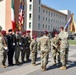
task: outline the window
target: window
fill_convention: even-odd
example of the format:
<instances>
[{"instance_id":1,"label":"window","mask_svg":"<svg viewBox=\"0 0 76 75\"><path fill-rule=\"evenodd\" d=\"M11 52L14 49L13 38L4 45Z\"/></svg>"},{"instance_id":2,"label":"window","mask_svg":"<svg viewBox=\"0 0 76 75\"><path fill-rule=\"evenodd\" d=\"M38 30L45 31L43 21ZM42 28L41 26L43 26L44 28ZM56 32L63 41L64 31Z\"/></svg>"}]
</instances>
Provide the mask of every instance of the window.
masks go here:
<instances>
[{"instance_id":1,"label":"window","mask_svg":"<svg viewBox=\"0 0 76 75\"><path fill-rule=\"evenodd\" d=\"M31 14L29 14L29 20L31 20Z\"/></svg>"},{"instance_id":2,"label":"window","mask_svg":"<svg viewBox=\"0 0 76 75\"><path fill-rule=\"evenodd\" d=\"M47 15L47 11L46 9L46 13Z\"/></svg>"},{"instance_id":3,"label":"window","mask_svg":"<svg viewBox=\"0 0 76 75\"><path fill-rule=\"evenodd\" d=\"M44 8L43 10L43 14L45 12Z\"/></svg>"},{"instance_id":4,"label":"window","mask_svg":"<svg viewBox=\"0 0 76 75\"><path fill-rule=\"evenodd\" d=\"M40 23L38 23L38 29L40 29Z\"/></svg>"},{"instance_id":5,"label":"window","mask_svg":"<svg viewBox=\"0 0 76 75\"><path fill-rule=\"evenodd\" d=\"M44 29L44 25L43 23L43 27Z\"/></svg>"},{"instance_id":6,"label":"window","mask_svg":"<svg viewBox=\"0 0 76 75\"><path fill-rule=\"evenodd\" d=\"M55 17L55 12L54 15Z\"/></svg>"},{"instance_id":7,"label":"window","mask_svg":"<svg viewBox=\"0 0 76 75\"><path fill-rule=\"evenodd\" d=\"M53 13L51 11L51 16L53 16Z\"/></svg>"},{"instance_id":8,"label":"window","mask_svg":"<svg viewBox=\"0 0 76 75\"><path fill-rule=\"evenodd\" d=\"M29 11L31 11L32 7L32 5L29 5Z\"/></svg>"},{"instance_id":9,"label":"window","mask_svg":"<svg viewBox=\"0 0 76 75\"><path fill-rule=\"evenodd\" d=\"M38 21L40 21L40 14L38 17Z\"/></svg>"},{"instance_id":10,"label":"window","mask_svg":"<svg viewBox=\"0 0 76 75\"><path fill-rule=\"evenodd\" d=\"M50 23L50 19L48 19L49 24Z\"/></svg>"},{"instance_id":11,"label":"window","mask_svg":"<svg viewBox=\"0 0 76 75\"><path fill-rule=\"evenodd\" d=\"M40 12L40 6L39 8L39 14Z\"/></svg>"},{"instance_id":12,"label":"window","mask_svg":"<svg viewBox=\"0 0 76 75\"><path fill-rule=\"evenodd\" d=\"M29 1L32 2L32 0Z\"/></svg>"},{"instance_id":13,"label":"window","mask_svg":"<svg viewBox=\"0 0 76 75\"><path fill-rule=\"evenodd\" d=\"M50 30L50 24L48 27L48 30Z\"/></svg>"},{"instance_id":14,"label":"window","mask_svg":"<svg viewBox=\"0 0 76 75\"><path fill-rule=\"evenodd\" d=\"M44 21L44 16L43 19Z\"/></svg>"},{"instance_id":15,"label":"window","mask_svg":"<svg viewBox=\"0 0 76 75\"><path fill-rule=\"evenodd\" d=\"M50 17L50 13L49 11L49 15Z\"/></svg>"},{"instance_id":16,"label":"window","mask_svg":"<svg viewBox=\"0 0 76 75\"><path fill-rule=\"evenodd\" d=\"M31 29L31 22L29 22L29 29Z\"/></svg>"},{"instance_id":17,"label":"window","mask_svg":"<svg viewBox=\"0 0 76 75\"><path fill-rule=\"evenodd\" d=\"M47 22L47 17L46 20Z\"/></svg>"},{"instance_id":18,"label":"window","mask_svg":"<svg viewBox=\"0 0 76 75\"><path fill-rule=\"evenodd\" d=\"M41 2L41 0L39 0L39 5Z\"/></svg>"},{"instance_id":19,"label":"window","mask_svg":"<svg viewBox=\"0 0 76 75\"><path fill-rule=\"evenodd\" d=\"M46 28L47 30L47 26L46 24Z\"/></svg>"}]
</instances>

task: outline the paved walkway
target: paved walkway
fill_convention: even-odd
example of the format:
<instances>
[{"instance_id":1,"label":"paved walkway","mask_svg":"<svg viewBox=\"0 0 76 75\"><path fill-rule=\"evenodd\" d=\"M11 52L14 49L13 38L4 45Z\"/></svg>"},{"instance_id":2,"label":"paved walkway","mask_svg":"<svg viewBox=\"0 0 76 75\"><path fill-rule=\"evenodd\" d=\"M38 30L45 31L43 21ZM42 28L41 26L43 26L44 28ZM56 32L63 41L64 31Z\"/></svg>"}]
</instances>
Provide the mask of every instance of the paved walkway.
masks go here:
<instances>
[{"instance_id":1,"label":"paved walkway","mask_svg":"<svg viewBox=\"0 0 76 75\"><path fill-rule=\"evenodd\" d=\"M37 66L32 66L30 63L23 66L18 66L18 67L11 70L0 73L0 75L76 75L76 50L74 49L70 49L69 54L69 61L67 66L67 70L59 70L58 66L52 66L52 60L50 55L48 66L47 64L47 71L46 72L42 72L40 69L40 61L37 61L38 66L37 64ZM14 67L15 67L15 66L14 65ZM9 68L9 67L8 66L8 68ZM12 68L12 67L11 66L11 68Z\"/></svg>"}]
</instances>

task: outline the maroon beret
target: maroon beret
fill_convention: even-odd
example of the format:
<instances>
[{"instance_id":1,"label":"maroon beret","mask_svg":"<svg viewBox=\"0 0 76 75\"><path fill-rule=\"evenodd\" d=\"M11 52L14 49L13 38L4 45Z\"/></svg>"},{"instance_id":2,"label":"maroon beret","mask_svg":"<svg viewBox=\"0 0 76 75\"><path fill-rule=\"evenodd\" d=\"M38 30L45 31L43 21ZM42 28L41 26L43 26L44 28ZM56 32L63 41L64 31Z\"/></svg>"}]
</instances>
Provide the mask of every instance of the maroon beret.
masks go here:
<instances>
[{"instance_id":1,"label":"maroon beret","mask_svg":"<svg viewBox=\"0 0 76 75\"><path fill-rule=\"evenodd\" d=\"M6 35L6 31L4 30L3 30L0 32L4 35Z\"/></svg>"},{"instance_id":2,"label":"maroon beret","mask_svg":"<svg viewBox=\"0 0 76 75\"><path fill-rule=\"evenodd\" d=\"M37 38L37 36L33 36L33 40L35 38Z\"/></svg>"},{"instance_id":3,"label":"maroon beret","mask_svg":"<svg viewBox=\"0 0 76 75\"><path fill-rule=\"evenodd\" d=\"M26 33L30 33L30 30L27 30Z\"/></svg>"},{"instance_id":4,"label":"maroon beret","mask_svg":"<svg viewBox=\"0 0 76 75\"><path fill-rule=\"evenodd\" d=\"M47 32L45 29L44 34L48 34L48 30Z\"/></svg>"}]
</instances>

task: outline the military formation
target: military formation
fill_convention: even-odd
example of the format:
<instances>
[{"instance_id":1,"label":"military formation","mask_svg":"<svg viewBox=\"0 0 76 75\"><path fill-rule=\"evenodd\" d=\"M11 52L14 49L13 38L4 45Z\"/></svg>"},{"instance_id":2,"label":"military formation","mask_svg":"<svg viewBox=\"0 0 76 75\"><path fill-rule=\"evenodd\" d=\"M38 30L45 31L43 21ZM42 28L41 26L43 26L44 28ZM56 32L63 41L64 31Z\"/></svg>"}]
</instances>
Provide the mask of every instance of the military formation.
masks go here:
<instances>
[{"instance_id":1,"label":"military formation","mask_svg":"<svg viewBox=\"0 0 76 75\"><path fill-rule=\"evenodd\" d=\"M8 34L6 34L6 31L0 31L0 61L1 65L0 67L4 67L5 68L9 66L13 66L14 64L19 65L22 63L22 64L26 62L29 63L27 62L31 62L31 64L35 66L37 65L36 63L38 52L39 50L40 52L41 68L42 71L46 71L48 69L46 68L48 63L49 57L49 53L51 52L53 60L53 66L58 65L59 65L59 69L63 70L67 69L68 54L69 50L68 34L68 32L64 31L64 28L62 27L60 27L60 33L54 33L54 37L50 40L49 35L48 37L48 32L46 31L44 31L44 35L42 36L37 40L37 36L33 36L31 40L30 32L29 30L27 31L21 31L17 30L14 32L12 32L12 29L10 29L8 30ZM8 56L8 66L6 66L6 60ZM15 60L15 64L13 60L13 58ZM21 58L21 61L18 59Z\"/></svg>"}]
</instances>

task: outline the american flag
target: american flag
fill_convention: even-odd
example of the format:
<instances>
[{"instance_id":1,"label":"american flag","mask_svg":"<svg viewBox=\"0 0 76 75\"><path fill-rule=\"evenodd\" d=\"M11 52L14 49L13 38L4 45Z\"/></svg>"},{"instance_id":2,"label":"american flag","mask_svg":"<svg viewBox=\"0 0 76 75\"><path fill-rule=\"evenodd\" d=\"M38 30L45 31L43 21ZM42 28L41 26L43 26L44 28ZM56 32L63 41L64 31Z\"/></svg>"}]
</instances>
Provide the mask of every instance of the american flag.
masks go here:
<instances>
[{"instance_id":1,"label":"american flag","mask_svg":"<svg viewBox=\"0 0 76 75\"><path fill-rule=\"evenodd\" d=\"M23 20L24 16L23 11L23 5L21 0L20 4L19 15L19 23L20 25L23 24Z\"/></svg>"}]
</instances>

